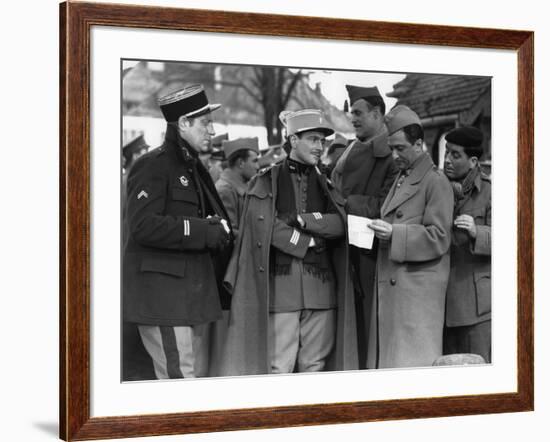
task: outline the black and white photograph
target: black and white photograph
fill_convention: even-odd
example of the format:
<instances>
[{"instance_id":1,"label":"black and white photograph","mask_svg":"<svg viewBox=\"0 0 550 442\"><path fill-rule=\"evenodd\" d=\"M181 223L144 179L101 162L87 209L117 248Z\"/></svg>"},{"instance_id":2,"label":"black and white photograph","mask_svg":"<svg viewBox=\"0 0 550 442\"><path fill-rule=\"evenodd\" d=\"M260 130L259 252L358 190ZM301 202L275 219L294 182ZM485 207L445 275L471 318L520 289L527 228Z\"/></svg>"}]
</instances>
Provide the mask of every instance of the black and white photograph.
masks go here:
<instances>
[{"instance_id":1,"label":"black and white photograph","mask_svg":"<svg viewBox=\"0 0 550 442\"><path fill-rule=\"evenodd\" d=\"M491 268L491 188L492 80L490 76L324 69L320 67L204 63L168 60L122 59L120 67L121 97L120 237L121 281L121 378L122 382L175 379L454 366L492 363Z\"/></svg>"}]
</instances>

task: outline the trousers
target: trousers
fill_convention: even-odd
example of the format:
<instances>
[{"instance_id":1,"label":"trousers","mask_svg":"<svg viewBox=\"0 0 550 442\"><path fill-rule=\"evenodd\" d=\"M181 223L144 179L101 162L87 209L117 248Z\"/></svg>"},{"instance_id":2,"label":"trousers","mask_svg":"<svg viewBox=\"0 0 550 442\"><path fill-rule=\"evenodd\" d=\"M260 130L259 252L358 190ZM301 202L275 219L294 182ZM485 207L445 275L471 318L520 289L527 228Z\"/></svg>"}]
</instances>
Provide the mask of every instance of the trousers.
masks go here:
<instances>
[{"instance_id":1,"label":"trousers","mask_svg":"<svg viewBox=\"0 0 550 442\"><path fill-rule=\"evenodd\" d=\"M162 326L138 325L138 329L145 348L153 360L154 371L157 379L190 378L207 376L208 372L209 352L209 334L210 324L203 324L196 326Z\"/></svg>"},{"instance_id":2,"label":"trousers","mask_svg":"<svg viewBox=\"0 0 550 442\"><path fill-rule=\"evenodd\" d=\"M323 370L327 359L334 345L336 322L336 313L334 309L312 310L307 309L292 312L270 313L269 318L269 340L271 360L271 373L313 372Z\"/></svg>"}]
</instances>

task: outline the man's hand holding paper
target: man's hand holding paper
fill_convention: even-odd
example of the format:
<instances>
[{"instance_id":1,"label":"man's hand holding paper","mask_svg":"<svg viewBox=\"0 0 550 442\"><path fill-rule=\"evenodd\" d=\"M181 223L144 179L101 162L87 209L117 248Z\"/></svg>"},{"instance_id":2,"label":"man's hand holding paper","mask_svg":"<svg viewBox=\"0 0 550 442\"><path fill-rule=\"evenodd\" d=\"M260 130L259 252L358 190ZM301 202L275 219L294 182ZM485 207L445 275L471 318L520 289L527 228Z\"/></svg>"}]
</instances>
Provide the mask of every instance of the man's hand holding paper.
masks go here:
<instances>
[{"instance_id":1,"label":"man's hand holding paper","mask_svg":"<svg viewBox=\"0 0 550 442\"><path fill-rule=\"evenodd\" d=\"M372 220L368 218L348 214L347 218L348 224L348 231L349 243L358 247L371 250L374 238L374 231L369 228Z\"/></svg>"}]
</instances>

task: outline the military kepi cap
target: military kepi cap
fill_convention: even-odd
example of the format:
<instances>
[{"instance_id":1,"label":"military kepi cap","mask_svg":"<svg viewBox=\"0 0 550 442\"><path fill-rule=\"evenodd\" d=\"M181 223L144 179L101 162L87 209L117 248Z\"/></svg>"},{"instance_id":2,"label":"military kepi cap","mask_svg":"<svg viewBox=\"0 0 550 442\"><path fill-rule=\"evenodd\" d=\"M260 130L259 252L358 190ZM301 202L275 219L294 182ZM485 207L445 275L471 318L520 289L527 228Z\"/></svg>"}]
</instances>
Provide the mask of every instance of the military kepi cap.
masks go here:
<instances>
[{"instance_id":1,"label":"military kepi cap","mask_svg":"<svg viewBox=\"0 0 550 442\"><path fill-rule=\"evenodd\" d=\"M372 87L362 87L350 85L346 85L346 89L350 100L350 105L353 105L355 101L362 98L366 99L369 97L378 97L382 98L380 92L376 86Z\"/></svg>"},{"instance_id":2,"label":"military kepi cap","mask_svg":"<svg viewBox=\"0 0 550 442\"><path fill-rule=\"evenodd\" d=\"M482 144L483 140L483 133L478 129L474 127L468 126L461 127L451 130L445 137L446 141L464 147L478 147Z\"/></svg>"},{"instance_id":3,"label":"military kepi cap","mask_svg":"<svg viewBox=\"0 0 550 442\"><path fill-rule=\"evenodd\" d=\"M203 85L198 84L194 84L164 96L158 99L158 103L162 113L167 122L176 122L182 116L195 118L220 108L221 104L209 104Z\"/></svg>"},{"instance_id":4,"label":"military kepi cap","mask_svg":"<svg viewBox=\"0 0 550 442\"><path fill-rule=\"evenodd\" d=\"M321 132L328 136L332 135L334 131L330 125L329 125L321 111L317 109L306 109L285 114L284 122L288 136L307 131L313 131L313 130Z\"/></svg>"},{"instance_id":5,"label":"military kepi cap","mask_svg":"<svg viewBox=\"0 0 550 442\"><path fill-rule=\"evenodd\" d=\"M259 143L257 137L250 138L241 138L229 141L223 141L222 147L225 155L225 158L228 159L235 153L242 150L250 150L259 153Z\"/></svg>"},{"instance_id":6,"label":"military kepi cap","mask_svg":"<svg viewBox=\"0 0 550 442\"><path fill-rule=\"evenodd\" d=\"M387 114L384 118L386 126L390 135L402 129L407 126L414 124L421 125L420 119L416 113L408 107L404 105L397 105L387 113Z\"/></svg>"}]
</instances>

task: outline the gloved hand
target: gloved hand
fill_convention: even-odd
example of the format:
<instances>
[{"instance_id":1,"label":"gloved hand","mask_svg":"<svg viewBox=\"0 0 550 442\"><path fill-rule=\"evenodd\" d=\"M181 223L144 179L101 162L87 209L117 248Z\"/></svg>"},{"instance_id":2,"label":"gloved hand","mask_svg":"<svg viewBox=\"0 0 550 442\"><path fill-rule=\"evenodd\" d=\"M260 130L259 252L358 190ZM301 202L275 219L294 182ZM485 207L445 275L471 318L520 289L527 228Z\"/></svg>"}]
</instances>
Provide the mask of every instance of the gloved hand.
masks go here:
<instances>
[{"instance_id":1,"label":"gloved hand","mask_svg":"<svg viewBox=\"0 0 550 442\"><path fill-rule=\"evenodd\" d=\"M283 219L283 220L288 226L293 228L300 229L304 228L303 219L301 223L300 220L301 219L297 213L291 213L291 214L284 218Z\"/></svg>"},{"instance_id":2,"label":"gloved hand","mask_svg":"<svg viewBox=\"0 0 550 442\"><path fill-rule=\"evenodd\" d=\"M215 216L208 219L206 242L206 247L210 250L218 250L222 249L227 246L230 242L230 235L226 231L221 221L220 217Z\"/></svg>"},{"instance_id":3,"label":"gloved hand","mask_svg":"<svg viewBox=\"0 0 550 442\"><path fill-rule=\"evenodd\" d=\"M324 238L318 237L314 237L315 243L314 249L315 253L320 253L324 252L327 248L326 240Z\"/></svg>"}]
</instances>

